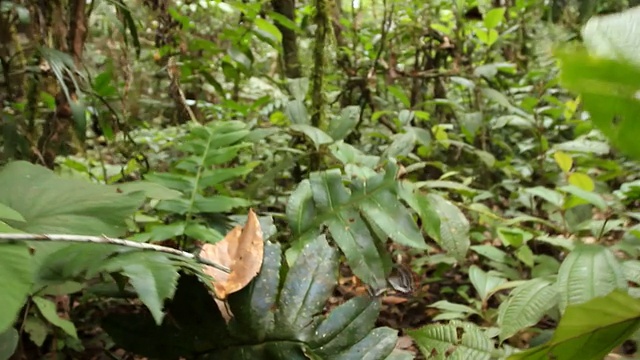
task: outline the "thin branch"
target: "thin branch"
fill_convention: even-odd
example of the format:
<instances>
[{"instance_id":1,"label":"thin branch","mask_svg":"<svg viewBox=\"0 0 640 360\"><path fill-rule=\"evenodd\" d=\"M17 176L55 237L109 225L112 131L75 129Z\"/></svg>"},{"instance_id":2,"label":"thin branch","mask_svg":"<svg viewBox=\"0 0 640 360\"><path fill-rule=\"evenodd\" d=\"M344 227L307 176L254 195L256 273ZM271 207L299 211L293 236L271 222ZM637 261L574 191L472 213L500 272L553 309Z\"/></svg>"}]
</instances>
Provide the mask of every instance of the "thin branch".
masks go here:
<instances>
[{"instance_id":1,"label":"thin branch","mask_svg":"<svg viewBox=\"0 0 640 360\"><path fill-rule=\"evenodd\" d=\"M229 267L214 263L206 259L201 258L191 253L168 247L153 244L143 243L128 240L112 238L105 236L90 236L62 234L37 234L15 233L0 233L0 243L4 242L21 241L43 241L66 242L89 243L108 244L117 245L144 250L150 250L179 256L194 260L202 264L210 266L226 273L230 273Z\"/></svg>"}]
</instances>

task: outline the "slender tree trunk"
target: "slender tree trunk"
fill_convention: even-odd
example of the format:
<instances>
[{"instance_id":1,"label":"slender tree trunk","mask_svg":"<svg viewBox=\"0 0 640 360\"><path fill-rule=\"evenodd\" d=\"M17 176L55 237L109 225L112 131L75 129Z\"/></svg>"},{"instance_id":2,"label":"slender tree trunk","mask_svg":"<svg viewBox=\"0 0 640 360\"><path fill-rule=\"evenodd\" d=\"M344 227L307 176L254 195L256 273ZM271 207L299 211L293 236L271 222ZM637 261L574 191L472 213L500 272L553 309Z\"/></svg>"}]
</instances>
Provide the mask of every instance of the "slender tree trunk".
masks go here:
<instances>
[{"instance_id":1,"label":"slender tree trunk","mask_svg":"<svg viewBox=\"0 0 640 360\"><path fill-rule=\"evenodd\" d=\"M302 73L298 54L297 37L295 31L276 22L276 25L282 34L282 46L283 48L282 59L284 66L284 73L287 78L298 78L302 77ZM293 22L295 22L295 0L272 0L272 5L275 12L282 15Z\"/></svg>"},{"instance_id":2,"label":"slender tree trunk","mask_svg":"<svg viewBox=\"0 0 640 360\"><path fill-rule=\"evenodd\" d=\"M66 9L60 1L52 1L47 8L40 9L48 19L47 26L57 40L55 45L59 51L68 53L72 57L77 68L81 67L84 46L87 35L87 4L85 0L71 0ZM69 146L71 129L74 128L72 105L77 99L75 84L70 78L65 78L65 84L68 90L68 96L61 90L55 95L56 105L56 112L44 123L43 131L38 141L36 153L33 160L50 168L54 168L56 155L65 154ZM84 134L84 126L75 127L82 139Z\"/></svg>"}]
</instances>

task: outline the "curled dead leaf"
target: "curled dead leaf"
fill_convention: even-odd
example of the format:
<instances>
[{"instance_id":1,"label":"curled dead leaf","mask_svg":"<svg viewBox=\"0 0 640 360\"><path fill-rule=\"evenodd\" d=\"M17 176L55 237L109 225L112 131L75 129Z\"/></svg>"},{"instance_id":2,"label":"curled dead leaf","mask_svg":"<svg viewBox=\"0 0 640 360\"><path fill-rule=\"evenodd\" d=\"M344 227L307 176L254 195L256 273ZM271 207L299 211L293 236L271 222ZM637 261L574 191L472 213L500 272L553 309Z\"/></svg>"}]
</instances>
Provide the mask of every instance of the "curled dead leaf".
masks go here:
<instances>
[{"instance_id":1,"label":"curled dead leaf","mask_svg":"<svg viewBox=\"0 0 640 360\"><path fill-rule=\"evenodd\" d=\"M200 253L200 257L228 267L231 270L229 274L208 266L204 266L204 272L214 278L213 285L217 299L224 300L228 295L243 289L259 272L262 265L264 253L264 246L263 233L257 215L250 209L245 227L237 226L226 235L224 239L214 244L205 244Z\"/></svg>"}]
</instances>

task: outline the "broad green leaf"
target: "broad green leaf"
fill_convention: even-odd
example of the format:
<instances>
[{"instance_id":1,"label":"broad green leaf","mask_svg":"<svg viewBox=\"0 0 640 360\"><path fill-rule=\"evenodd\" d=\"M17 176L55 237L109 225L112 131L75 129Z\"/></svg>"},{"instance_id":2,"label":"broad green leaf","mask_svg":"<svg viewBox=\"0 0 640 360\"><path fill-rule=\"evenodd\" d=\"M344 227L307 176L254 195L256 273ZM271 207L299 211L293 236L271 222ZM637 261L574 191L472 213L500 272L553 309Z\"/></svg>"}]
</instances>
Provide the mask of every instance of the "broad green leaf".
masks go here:
<instances>
[{"instance_id":1,"label":"broad green leaf","mask_svg":"<svg viewBox=\"0 0 640 360\"><path fill-rule=\"evenodd\" d=\"M285 111L290 120L292 124L310 124L310 119L306 107L302 100L290 100L285 107Z\"/></svg>"},{"instance_id":2,"label":"broad green leaf","mask_svg":"<svg viewBox=\"0 0 640 360\"><path fill-rule=\"evenodd\" d=\"M607 205L605 201L602 196L596 193L584 190L576 186L572 185L567 185L559 188L559 190L566 192L575 196L597 207L602 210L606 209ZM566 202L564 206L568 208L573 207L569 205L571 203Z\"/></svg>"},{"instance_id":3,"label":"broad green leaf","mask_svg":"<svg viewBox=\"0 0 640 360\"><path fill-rule=\"evenodd\" d=\"M57 284L66 281L84 277L86 273L94 274L91 272L96 270L103 265L103 262L122 247L104 244L78 244L58 243L42 244L48 247L41 246L35 254L34 259L38 266L35 266L36 270L36 283L37 287L52 283Z\"/></svg>"},{"instance_id":4,"label":"broad green leaf","mask_svg":"<svg viewBox=\"0 0 640 360\"><path fill-rule=\"evenodd\" d=\"M349 349L337 355L331 357L332 359L341 360L361 360L365 359L370 360L384 360L391 354L395 347L397 342L397 330L386 327L381 327L373 330L363 339Z\"/></svg>"},{"instance_id":5,"label":"broad green leaf","mask_svg":"<svg viewBox=\"0 0 640 360\"><path fill-rule=\"evenodd\" d=\"M411 106L411 102L409 98L403 89L397 86L387 86L387 91L400 102L405 106L403 107L410 108Z\"/></svg>"},{"instance_id":6,"label":"broad green leaf","mask_svg":"<svg viewBox=\"0 0 640 360\"><path fill-rule=\"evenodd\" d=\"M637 98L638 88L640 81L640 67L625 62L596 58L586 55L584 51L573 49L565 49L556 53L560 60L561 74L560 78L562 85L580 95L585 109L589 114L594 125L617 147L624 153L635 158L640 158L640 149L637 145L637 135L640 131L640 124L636 121L640 113L640 103Z\"/></svg>"},{"instance_id":7,"label":"broad green leaf","mask_svg":"<svg viewBox=\"0 0 640 360\"><path fill-rule=\"evenodd\" d=\"M164 254L154 252L129 252L118 255L102 266L101 270L109 272L120 272L130 279L131 284L139 295L140 299L147 307L158 325L161 324L165 314L163 313L164 301L173 297L179 277L177 266Z\"/></svg>"},{"instance_id":8,"label":"broad green leaf","mask_svg":"<svg viewBox=\"0 0 640 360\"><path fill-rule=\"evenodd\" d=\"M11 244L9 243L0 243L0 305L0 333L4 332L12 326L29 295L33 281L33 267L28 246L24 243Z\"/></svg>"},{"instance_id":9,"label":"broad green leaf","mask_svg":"<svg viewBox=\"0 0 640 360\"><path fill-rule=\"evenodd\" d=\"M199 184L199 187L202 189L214 186L230 180L240 178L252 172L258 163L254 162L247 165L241 166L236 166L229 168L220 168L209 170L203 171Z\"/></svg>"},{"instance_id":10,"label":"broad green leaf","mask_svg":"<svg viewBox=\"0 0 640 360\"><path fill-rule=\"evenodd\" d=\"M189 193L193 191L195 184L195 179L188 175L179 174L171 173L153 173L145 175L145 179L154 183L159 184L170 189L176 190L185 193ZM119 184L111 186L119 186Z\"/></svg>"},{"instance_id":11,"label":"broad green leaf","mask_svg":"<svg viewBox=\"0 0 640 360\"><path fill-rule=\"evenodd\" d=\"M282 42L282 34L278 28L270 22L262 18L256 18L252 21L256 27L265 34L268 35L268 38L275 42L280 43Z\"/></svg>"},{"instance_id":12,"label":"broad green leaf","mask_svg":"<svg viewBox=\"0 0 640 360\"><path fill-rule=\"evenodd\" d=\"M522 262L529 267L533 267L534 265L534 256L533 252L529 246L525 244L525 245L521 246L516 250L515 254L516 258Z\"/></svg>"},{"instance_id":13,"label":"broad green leaf","mask_svg":"<svg viewBox=\"0 0 640 360\"><path fill-rule=\"evenodd\" d=\"M566 153L561 151L556 151L553 156L556 162L560 168L563 172L568 173L571 169L573 166L573 159L570 155Z\"/></svg>"},{"instance_id":14,"label":"broad green leaf","mask_svg":"<svg viewBox=\"0 0 640 360\"><path fill-rule=\"evenodd\" d=\"M622 264L626 279L637 284L640 284L640 261L636 260L627 260Z\"/></svg>"},{"instance_id":15,"label":"broad green leaf","mask_svg":"<svg viewBox=\"0 0 640 360\"><path fill-rule=\"evenodd\" d=\"M440 239L440 218L433 205L429 200L427 196L414 185L414 183L407 181L403 181L398 188L398 196L412 208L419 215L422 222L422 228L427 234L429 236L435 239Z\"/></svg>"},{"instance_id":16,"label":"broad green leaf","mask_svg":"<svg viewBox=\"0 0 640 360\"><path fill-rule=\"evenodd\" d=\"M299 235L301 234L312 225L316 217L316 211L311 186L309 180L306 179L299 183L296 189L289 197L286 208L286 212L288 223L295 234Z\"/></svg>"},{"instance_id":17,"label":"broad green leaf","mask_svg":"<svg viewBox=\"0 0 640 360\"><path fill-rule=\"evenodd\" d=\"M423 237L409 212L394 193L386 190L380 190L368 195L359 207L361 212L369 223L374 223L390 238L397 243L419 249L426 249L427 247ZM358 187L358 193L365 194L367 189L366 183L362 184L353 183Z\"/></svg>"},{"instance_id":18,"label":"broad green leaf","mask_svg":"<svg viewBox=\"0 0 640 360\"><path fill-rule=\"evenodd\" d=\"M595 16L589 19L582 29L581 33L585 45L592 55L612 59L626 60L640 67L640 56L633 50L640 47L640 29L636 26L640 19L640 8L634 7L628 10L603 16Z\"/></svg>"},{"instance_id":19,"label":"broad green leaf","mask_svg":"<svg viewBox=\"0 0 640 360\"><path fill-rule=\"evenodd\" d=\"M549 281L542 279L533 279L515 288L510 294L507 300L500 305L500 309L498 317L498 324L500 328L500 340L504 341L523 329L533 326L538 323L547 312L558 303L558 293L554 284Z\"/></svg>"},{"instance_id":20,"label":"broad green leaf","mask_svg":"<svg viewBox=\"0 0 640 360\"><path fill-rule=\"evenodd\" d=\"M275 317L275 326L278 330L280 338L288 338L303 341L312 339L315 327L312 323L314 315L320 313L337 283L338 277L337 271L338 259L336 251L330 247L324 236L320 236L305 246L292 268L288 271L280 294Z\"/></svg>"},{"instance_id":21,"label":"broad green leaf","mask_svg":"<svg viewBox=\"0 0 640 360\"><path fill-rule=\"evenodd\" d=\"M317 128L310 125L302 124L294 124L290 126L291 130L302 133L308 137L313 143L317 150L322 145L331 143L334 141L333 138L323 131Z\"/></svg>"},{"instance_id":22,"label":"broad green leaf","mask_svg":"<svg viewBox=\"0 0 640 360\"><path fill-rule=\"evenodd\" d=\"M58 316L56 304L50 300L40 297L33 297L32 300L37 307L41 315L49 322L55 326L61 329L68 335L76 339L78 338L76 328L74 324L70 321L62 318Z\"/></svg>"},{"instance_id":23,"label":"broad green leaf","mask_svg":"<svg viewBox=\"0 0 640 360\"><path fill-rule=\"evenodd\" d=\"M596 297L585 303L568 306L551 339L543 345L510 356L508 360L546 360L551 358L560 360L569 359L603 359L614 348L631 336L640 326L640 300L630 296L624 291L616 290L603 297Z\"/></svg>"},{"instance_id":24,"label":"broad green leaf","mask_svg":"<svg viewBox=\"0 0 640 360\"><path fill-rule=\"evenodd\" d=\"M314 339L310 343L310 347L314 349L314 353L325 358L330 358L331 356L347 349L355 343L361 340L373 329L380 310L380 300L366 296L360 296L351 299L345 303L332 310L327 317L320 324L316 330Z\"/></svg>"},{"instance_id":25,"label":"broad green leaf","mask_svg":"<svg viewBox=\"0 0 640 360\"><path fill-rule=\"evenodd\" d=\"M287 79L287 86L289 91L294 98L299 101L304 101L305 97L308 92L310 82L308 77L302 77L304 78L291 79Z\"/></svg>"},{"instance_id":26,"label":"broad green leaf","mask_svg":"<svg viewBox=\"0 0 640 360\"><path fill-rule=\"evenodd\" d=\"M224 196L220 195L216 195L211 197L201 198L198 197L195 201L194 205L194 209L200 212L205 213L221 213L228 212L236 208L242 207L246 207L251 206L251 202L245 199L241 198Z\"/></svg>"},{"instance_id":27,"label":"broad green leaf","mask_svg":"<svg viewBox=\"0 0 640 360\"><path fill-rule=\"evenodd\" d=\"M440 360L449 359L458 359L491 360L494 349L494 345L490 339L475 325L471 323L461 323L457 321L453 321L448 324L443 325L439 324L429 325L416 330L408 330L407 334L412 337L423 355L427 358Z\"/></svg>"},{"instance_id":28,"label":"broad green leaf","mask_svg":"<svg viewBox=\"0 0 640 360\"><path fill-rule=\"evenodd\" d=\"M472 265L469 270L469 277L472 284L478 293L479 297L484 303L492 293L492 290L505 283L507 280L503 278L495 276L485 272L476 265Z\"/></svg>"},{"instance_id":29,"label":"broad green leaf","mask_svg":"<svg viewBox=\"0 0 640 360\"><path fill-rule=\"evenodd\" d=\"M49 333L49 330L46 323L38 317L32 315L27 318L23 323L24 331L28 333L31 341L38 346L42 346L47 337Z\"/></svg>"},{"instance_id":30,"label":"broad green leaf","mask_svg":"<svg viewBox=\"0 0 640 360\"><path fill-rule=\"evenodd\" d=\"M499 227L496 231L498 237L505 246L510 246L518 248L533 238L533 234L518 228Z\"/></svg>"},{"instance_id":31,"label":"broad green leaf","mask_svg":"<svg viewBox=\"0 0 640 360\"><path fill-rule=\"evenodd\" d=\"M462 212L453 204L439 195L430 192L427 196L433 207L440 219L440 237L435 239L442 248L459 261L464 261L470 245L469 231L470 226L468 221Z\"/></svg>"},{"instance_id":32,"label":"broad green leaf","mask_svg":"<svg viewBox=\"0 0 640 360\"><path fill-rule=\"evenodd\" d=\"M484 96L494 101L500 105L504 107L509 109L513 108L513 106L505 95L498 91L494 89L490 88L481 88L481 91Z\"/></svg>"},{"instance_id":33,"label":"broad green leaf","mask_svg":"<svg viewBox=\"0 0 640 360\"><path fill-rule=\"evenodd\" d=\"M0 333L0 360L7 360L11 358L15 351L17 347L20 338L19 334L17 330L13 328L8 328L8 329Z\"/></svg>"},{"instance_id":34,"label":"broad green leaf","mask_svg":"<svg viewBox=\"0 0 640 360\"><path fill-rule=\"evenodd\" d=\"M498 129L502 128L506 126L512 126L518 128L525 129L529 129L534 127L536 123L529 118L517 115L505 115L492 119L490 123L493 129Z\"/></svg>"},{"instance_id":35,"label":"broad green leaf","mask_svg":"<svg viewBox=\"0 0 640 360\"><path fill-rule=\"evenodd\" d=\"M322 233L320 227L316 229L310 229L305 232L299 237L292 242L289 248L285 252L285 256L286 262L291 268L295 263L296 259L303 249L308 243L312 241Z\"/></svg>"},{"instance_id":36,"label":"broad green leaf","mask_svg":"<svg viewBox=\"0 0 640 360\"><path fill-rule=\"evenodd\" d=\"M558 144L554 145L554 149L562 151L580 152L593 154L596 155L607 155L610 151L610 147L606 142L600 141L589 140L582 138L578 138L580 139L573 140Z\"/></svg>"},{"instance_id":37,"label":"broad green leaf","mask_svg":"<svg viewBox=\"0 0 640 360\"><path fill-rule=\"evenodd\" d=\"M392 143L386 148L382 156L384 158L395 158L399 156L407 156L413 149L415 145L416 139L415 132L408 132L401 134L397 134L392 137L393 139Z\"/></svg>"},{"instance_id":38,"label":"broad green leaf","mask_svg":"<svg viewBox=\"0 0 640 360\"><path fill-rule=\"evenodd\" d=\"M240 144L227 147L220 149L210 150L205 154L203 154L204 158L201 162L201 167L206 167L218 165L226 163L237 157L240 150L253 146L249 143L240 143ZM212 139L211 142L216 141L215 139Z\"/></svg>"},{"instance_id":39,"label":"broad green leaf","mask_svg":"<svg viewBox=\"0 0 640 360\"><path fill-rule=\"evenodd\" d=\"M569 175L568 180L569 184L573 185L582 190L589 192L593 192L595 188L595 185L592 179L586 174L578 172L574 172Z\"/></svg>"},{"instance_id":40,"label":"broad green leaf","mask_svg":"<svg viewBox=\"0 0 640 360\"><path fill-rule=\"evenodd\" d=\"M265 341L268 337L276 338L281 330L275 327L274 313L278 296L281 262L281 248L279 244L265 242L264 257L262 266L259 274L249 285L240 291L229 296L229 306L234 316L229 325L230 332L239 338L254 342Z\"/></svg>"},{"instance_id":41,"label":"broad green leaf","mask_svg":"<svg viewBox=\"0 0 640 360\"><path fill-rule=\"evenodd\" d=\"M1 203L0 204L0 219L17 221L18 222L26 222L26 221L22 215L8 206Z\"/></svg>"},{"instance_id":42,"label":"broad green leaf","mask_svg":"<svg viewBox=\"0 0 640 360\"><path fill-rule=\"evenodd\" d=\"M507 253L499 249L492 245L475 245L470 247L471 250L493 261L501 263L508 263L511 259Z\"/></svg>"},{"instance_id":43,"label":"broad green leaf","mask_svg":"<svg viewBox=\"0 0 640 360\"><path fill-rule=\"evenodd\" d=\"M351 145L347 144L342 141L338 141L328 146L334 156L340 161L344 164L354 164L359 165L366 166L370 168L374 168L379 162L379 157L371 155L366 155L362 152Z\"/></svg>"},{"instance_id":44,"label":"broad green leaf","mask_svg":"<svg viewBox=\"0 0 640 360\"><path fill-rule=\"evenodd\" d=\"M525 192L530 194L541 198L547 201L553 205L559 207L561 207L564 201L564 196L560 193L554 190L542 187L543 186L537 186L530 188L524 189Z\"/></svg>"},{"instance_id":45,"label":"broad green leaf","mask_svg":"<svg viewBox=\"0 0 640 360\"><path fill-rule=\"evenodd\" d=\"M433 307L442 310L452 312L467 314L476 314L481 315L477 311L470 307L465 305L450 302L446 300L440 300L428 306Z\"/></svg>"},{"instance_id":46,"label":"broad green leaf","mask_svg":"<svg viewBox=\"0 0 640 360\"><path fill-rule=\"evenodd\" d=\"M45 168L22 161L18 161L9 164L0 170L0 202L21 214L27 222L6 220L7 225L23 231L35 233L69 233L100 236L104 235L116 237L124 234L127 229L125 220L132 215L144 200L144 195L139 192L128 194L119 194L114 188L95 184L79 180L62 178Z\"/></svg>"},{"instance_id":47,"label":"broad green leaf","mask_svg":"<svg viewBox=\"0 0 640 360\"><path fill-rule=\"evenodd\" d=\"M45 287L36 293L35 295L44 296L51 295L58 296L62 296L76 293L81 291L85 288L85 284L80 282L72 281L66 281L59 284L53 284Z\"/></svg>"},{"instance_id":48,"label":"broad green leaf","mask_svg":"<svg viewBox=\"0 0 640 360\"><path fill-rule=\"evenodd\" d=\"M366 224L360 215L355 209L345 206L350 201L350 195L346 187L342 183L342 175L338 169L310 174L310 183L315 203L322 211L330 212L330 216L325 222L328 227L333 239L338 245L346 257L355 274L366 283L375 287L386 286L386 281L384 275L383 261L379 253L374 239Z\"/></svg>"},{"instance_id":49,"label":"broad green leaf","mask_svg":"<svg viewBox=\"0 0 640 360\"><path fill-rule=\"evenodd\" d=\"M574 248L563 262L559 270L556 285L558 289L560 298L559 302L560 310L564 311L568 305L584 303L596 297L606 295L616 289L627 289L627 284L622 267L611 251L601 245L587 245L581 244Z\"/></svg>"},{"instance_id":50,"label":"broad green leaf","mask_svg":"<svg viewBox=\"0 0 640 360\"><path fill-rule=\"evenodd\" d=\"M4 222L0 220L0 233L25 233L22 231L17 229L10 226Z\"/></svg>"},{"instance_id":51,"label":"broad green leaf","mask_svg":"<svg viewBox=\"0 0 640 360\"><path fill-rule=\"evenodd\" d=\"M120 183L109 186L116 188L118 192L121 192L125 194L131 194L140 191L147 197L152 199L163 200L174 199L179 198L182 194L181 192L171 189L160 184L148 181L135 181L133 182Z\"/></svg>"},{"instance_id":52,"label":"broad green leaf","mask_svg":"<svg viewBox=\"0 0 640 360\"><path fill-rule=\"evenodd\" d=\"M210 243L215 243L223 239L225 236L215 229L211 227L202 224L194 223L189 222L184 229L184 234L194 239L205 242Z\"/></svg>"},{"instance_id":53,"label":"broad green leaf","mask_svg":"<svg viewBox=\"0 0 640 360\"><path fill-rule=\"evenodd\" d=\"M385 287L386 283L383 260L379 252L374 239L366 224L357 211L349 209L345 209L335 216L328 219L326 224L333 238L344 254L354 274L360 278L363 282L377 289Z\"/></svg>"},{"instance_id":54,"label":"broad green leaf","mask_svg":"<svg viewBox=\"0 0 640 360\"><path fill-rule=\"evenodd\" d=\"M187 223L184 221L178 221L166 225L162 224L153 226L150 231L150 236L149 240L156 242L163 241L181 236L185 234L186 227Z\"/></svg>"},{"instance_id":55,"label":"broad green leaf","mask_svg":"<svg viewBox=\"0 0 640 360\"><path fill-rule=\"evenodd\" d=\"M354 129L358 122L361 111L361 106L348 106L342 109L339 115L332 118L328 128L327 133L335 140L341 140L351 133L352 130Z\"/></svg>"},{"instance_id":56,"label":"broad green leaf","mask_svg":"<svg viewBox=\"0 0 640 360\"><path fill-rule=\"evenodd\" d=\"M250 57L241 50L234 46L230 46L228 50L228 54L231 59L238 64L241 71L246 71L251 69L252 61Z\"/></svg>"},{"instance_id":57,"label":"broad green leaf","mask_svg":"<svg viewBox=\"0 0 640 360\"><path fill-rule=\"evenodd\" d=\"M504 18L504 15L507 8L499 7L498 8L494 8L488 11L484 16L484 24L487 29L492 29L497 27L501 23Z\"/></svg>"}]
</instances>

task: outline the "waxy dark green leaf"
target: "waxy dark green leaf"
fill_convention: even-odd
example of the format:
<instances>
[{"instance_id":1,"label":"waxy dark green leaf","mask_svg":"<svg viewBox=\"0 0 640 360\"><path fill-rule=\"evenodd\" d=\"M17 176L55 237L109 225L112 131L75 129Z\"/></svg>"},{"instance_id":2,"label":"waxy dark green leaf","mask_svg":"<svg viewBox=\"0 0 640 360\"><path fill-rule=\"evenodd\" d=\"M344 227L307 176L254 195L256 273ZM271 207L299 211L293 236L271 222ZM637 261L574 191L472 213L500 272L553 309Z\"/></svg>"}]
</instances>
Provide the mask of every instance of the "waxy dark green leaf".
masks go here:
<instances>
[{"instance_id":1,"label":"waxy dark green leaf","mask_svg":"<svg viewBox=\"0 0 640 360\"><path fill-rule=\"evenodd\" d=\"M298 257L294 265L287 274L279 299L278 308L275 314L275 328L279 330L279 337L284 338L289 338L293 340L305 341L311 339L315 330L312 319L315 315L320 313L337 283L338 275L337 271L338 261L337 252L329 246L324 236L320 237L306 245Z\"/></svg>"},{"instance_id":2,"label":"waxy dark green leaf","mask_svg":"<svg viewBox=\"0 0 640 360\"><path fill-rule=\"evenodd\" d=\"M362 339L373 329L380 310L380 300L366 296L361 296L352 299L332 310L326 319L317 327L314 339L310 341L310 345L314 353L323 357L327 357L345 350Z\"/></svg>"},{"instance_id":3,"label":"waxy dark green leaf","mask_svg":"<svg viewBox=\"0 0 640 360\"><path fill-rule=\"evenodd\" d=\"M316 212L315 205L313 201L313 194L311 190L311 186L309 180L306 179L299 183L295 191L291 194L287 203L286 212L287 218L289 225L293 230L295 234L301 234L312 225L316 217Z\"/></svg>"},{"instance_id":4,"label":"waxy dark green leaf","mask_svg":"<svg viewBox=\"0 0 640 360\"><path fill-rule=\"evenodd\" d=\"M269 337L278 337L278 332L275 326L274 313L279 290L281 259L281 248L279 244L265 242L263 263L259 274L247 287L229 296L229 306L234 316L229 325L230 330L233 336L250 341L263 341Z\"/></svg>"}]
</instances>

